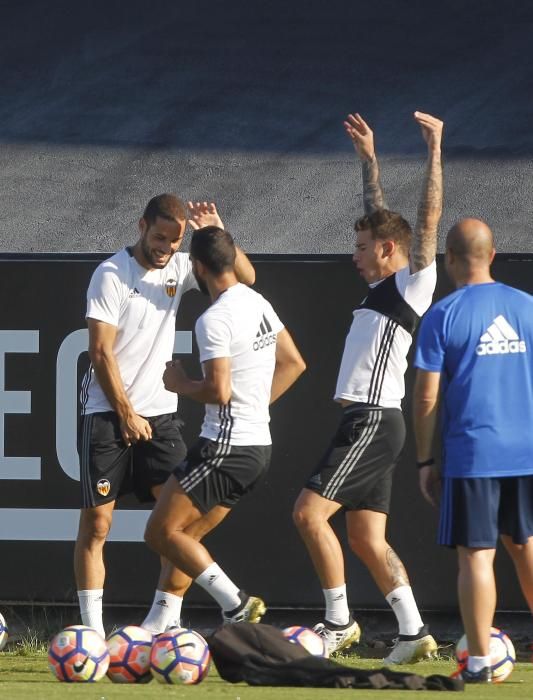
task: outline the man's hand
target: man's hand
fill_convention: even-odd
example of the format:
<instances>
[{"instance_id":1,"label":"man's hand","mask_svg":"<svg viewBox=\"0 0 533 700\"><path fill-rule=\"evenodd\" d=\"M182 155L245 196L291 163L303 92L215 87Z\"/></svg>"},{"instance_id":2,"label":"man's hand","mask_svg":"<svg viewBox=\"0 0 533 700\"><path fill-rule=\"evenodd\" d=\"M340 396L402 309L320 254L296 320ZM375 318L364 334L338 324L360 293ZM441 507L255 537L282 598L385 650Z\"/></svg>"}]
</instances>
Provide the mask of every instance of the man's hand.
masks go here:
<instances>
[{"instance_id":1,"label":"man's hand","mask_svg":"<svg viewBox=\"0 0 533 700\"><path fill-rule=\"evenodd\" d=\"M152 437L152 429L150 423L144 418L134 413L132 413L125 418L120 420L120 427L123 440L128 447L133 444L141 440L150 440Z\"/></svg>"},{"instance_id":2,"label":"man's hand","mask_svg":"<svg viewBox=\"0 0 533 700\"><path fill-rule=\"evenodd\" d=\"M190 201L187 203L190 215L189 222L194 230L208 226L215 226L223 229L223 223L217 211L215 203L211 202L192 202Z\"/></svg>"},{"instance_id":3,"label":"man's hand","mask_svg":"<svg viewBox=\"0 0 533 700\"><path fill-rule=\"evenodd\" d=\"M349 114L346 120L343 122L346 132L352 141L353 145L361 160L366 160L371 161L375 158L374 139L373 132L360 115L357 113L353 114Z\"/></svg>"},{"instance_id":4,"label":"man's hand","mask_svg":"<svg viewBox=\"0 0 533 700\"><path fill-rule=\"evenodd\" d=\"M444 123L439 119L428 114L417 111L413 113L415 119L421 128L423 137L428 145L428 149L431 150L435 149L440 150Z\"/></svg>"},{"instance_id":5,"label":"man's hand","mask_svg":"<svg viewBox=\"0 0 533 700\"><path fill-rule=\"evenodd\" d=\"M441 486L440 471L436 465L419 468L419 483L422 494L426 501L435 507L439 507L440 500Z\"/></svg>"},{"instance_id":6,"label":"man's hand","mask_svg":"<svg viewBox=\"0 0 533 700\"><path fill-rule=\"evenodd\" d=\"M179 360L174 360L166 363L166 368L163 375L163 382L166 390L175 393L180 394L185 393L186 387L189 385L190 381L185 372Z\"/></svg>"}]
</instances>

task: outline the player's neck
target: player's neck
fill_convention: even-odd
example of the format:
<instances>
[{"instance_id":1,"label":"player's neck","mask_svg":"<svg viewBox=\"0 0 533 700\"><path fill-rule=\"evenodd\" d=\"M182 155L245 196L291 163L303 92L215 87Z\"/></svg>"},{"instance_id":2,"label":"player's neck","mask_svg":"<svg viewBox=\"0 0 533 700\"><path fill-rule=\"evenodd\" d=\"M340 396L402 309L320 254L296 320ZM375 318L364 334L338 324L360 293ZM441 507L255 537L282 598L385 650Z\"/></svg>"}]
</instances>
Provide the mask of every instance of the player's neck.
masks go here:
<instances>
[{"instance_id":1,"label":"player's neck","mask_svg":"<svg viewBox=\"0 0 533 700\"><path fill-rule=\"evenodd\" d=\"M231 272L223 273L220 276L207 278L206 282L212 302L216 301L221 295L231 287L239 283L234 271Z\"/></svg>"},{"instance_id":2,"label":"player's neck","mask_svg":"<svg viewBox=\"0 0 533 700\"><path fill-rule=\"evenodd\" d=\"M491 283L495 282L490 273L491 270L475 269L466 271L462 274L455 277L454 281L456 288L460 288L464 286Z\"/></svg>"},{"instance_id":3,"label":"player's neck","mask_svg":"<svg viewBox=\"0 0 533 700\"><path fill-rule=\"evenodd\" d=\"M480 275L469 275L460 279L456 279L454 280L456 288L465 287L470 284L491 284L496 281L494 278L489 275Z\"/></svg>"},{"instance_id":4,"label":"player's neck","mask_svg":"<svg viewBox=\"0 0 533 700\"><path fill-rule=\"evenodd\" d=\"M409 263L407 258L403 256L395 255L387 260L386 264L381 266L378 272L378 276L371 282L376 282L381 281L386 278L406 267Z\"/></svg>"}]
</instances>

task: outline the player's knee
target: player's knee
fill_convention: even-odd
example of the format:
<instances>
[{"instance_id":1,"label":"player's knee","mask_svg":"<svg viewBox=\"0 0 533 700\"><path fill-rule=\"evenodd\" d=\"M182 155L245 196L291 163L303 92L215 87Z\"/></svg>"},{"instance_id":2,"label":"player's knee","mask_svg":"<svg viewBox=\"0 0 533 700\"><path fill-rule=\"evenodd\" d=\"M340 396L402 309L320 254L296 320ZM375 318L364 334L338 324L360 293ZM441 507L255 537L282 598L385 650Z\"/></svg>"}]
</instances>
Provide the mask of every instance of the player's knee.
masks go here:
<instances>
[{"instance_id":1,"label":"player's knee","mask_svg":"<svg viewBox=\"0 0 533 700\"><path fill-rule=\"evenodd\" d=\"M299 532L304 533L310 533L317 529L319 525L319 518L312 510L304 505L302 506L297 503L295 506L292 514L294 523Z\"/></svg>"},{"instance_id":2,"label":"player's knee","mask_svg":"<svg viewBox=\"0 0 533 700\"><path fill-rule=\"evenodd\" d=\"M165 551L165 543L170 540L173 529L170 524L155 518L151 516L146 526L144 536L145 542L149 548L161 554Z\"/></svg>"},{"instance_id":3,"label":"player's knee","mask_svg":"<svg viewBox=\"0 0 533 700\"><path fill-rule=\"evenodd\" d=\"M86 544L104 543L110 531L112 519L105 514L97 512L88 512L83 515L80 524L80 528L78 538Z\"/></svg>"}]
</instances>

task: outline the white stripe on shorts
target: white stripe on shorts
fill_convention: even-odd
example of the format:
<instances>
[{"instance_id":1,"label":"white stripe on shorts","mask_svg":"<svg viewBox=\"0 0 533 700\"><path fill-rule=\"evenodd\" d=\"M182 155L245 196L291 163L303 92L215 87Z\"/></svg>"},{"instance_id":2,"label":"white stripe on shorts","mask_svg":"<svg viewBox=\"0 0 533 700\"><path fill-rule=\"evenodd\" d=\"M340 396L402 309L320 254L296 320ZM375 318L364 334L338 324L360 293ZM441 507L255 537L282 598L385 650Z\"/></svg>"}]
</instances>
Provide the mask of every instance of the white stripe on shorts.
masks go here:
<instances>
[{"instance_id":1,"label":"white stripe on shorts","mask_svg":"<svg viewBox=\"0 0 533 700\"><path fill-rule=\"evenodd\" d=\"M373 439L379 427L381 420L382 410L372 410L370 413L370 420L368 424L362 431L360 436L352 446L338 467L322 493L324 497L333 500L347 477L353 469L365 450Z\"/></svg>"},{"instance_id":2,"label":"white stripe on shorts","mask_svg":"<svg viewBox=\"0 0 533 700\"><path fill-rule=\"evenodd\" d=\"M221 418L221 422L219 435L217 439L217 448L214 455L205 462L199 464L185 477L179 482L184 491L187 492L191 490L210 474L213 470L219 467L223 460L231 451L231 445L229 444L233 422L233 418L231 415L231 403L219 406L219 414Z\"/></svg>"},{"instance_id":3,"label":"white stripe on shorts","mask_svg":"<svg viewBox=\"0 0 533 700\"><path fill-rule=\"evenodd\" d=\"M93 418L93 414L89 414L84 416L82 423L82 435L80 455L80 478L82 490L82 507L94 507L95 503L92 492L90 473L90 446Z\"/></svg>"}]
</instances>

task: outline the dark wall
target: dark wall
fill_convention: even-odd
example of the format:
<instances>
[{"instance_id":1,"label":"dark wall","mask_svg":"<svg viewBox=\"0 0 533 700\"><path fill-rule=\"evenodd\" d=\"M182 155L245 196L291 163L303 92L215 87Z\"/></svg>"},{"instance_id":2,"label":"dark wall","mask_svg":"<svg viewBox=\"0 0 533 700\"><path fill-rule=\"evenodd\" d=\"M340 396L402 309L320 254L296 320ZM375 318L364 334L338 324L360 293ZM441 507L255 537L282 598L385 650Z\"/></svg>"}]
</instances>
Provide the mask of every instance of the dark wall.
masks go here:
<instances>
[{"instance_id":1,"label":"dark wall","mask_svg":"<svg viewBox=\"0 0 533 700\"><path fill-rule=\"evenodd\" d=\"M0 456L0 560L10 564L1 568L0 600L74 600L72 557L79 483L64 472L75 471L76 465L65 457L73 440L74 408L71 412L66 402L75 395L86 360L84 355L75 363L65 350L65 338L83 327L85 288L99 257L65 256L54 259L12 259L0 258L3 297L0 315L0 447L5 444ZM339 360L352 311L365 294L365 286L356 275L349 257L296 259L267 256L256 260L258 290L270 299L294 337L308 363L308 370L295 387L272 408L273 459L271 471L260 489L241 502L220 529L205 541L216 559L245 588L263 595L273 605L320 606L321 590L291 521L291 507L307 476L327 444L340 413L332 400ZM435 546L436 514L418 495L412 438L410 434L396 474L389 537L407 566L421 607L445 609L456 605L454 553ZM112 541L105 546L108 571L106 602L148 603L157 579L157 560L141 542ZM353 607L382 607L384 601L363 567L350 555L346 556L350 596ZM532 261L499 257L493 268L498 279L533 292ZM505 557L498 563L500 586L499 608L520 609L525 607ZM179 314L178 329L188 330L207 302L200 294L186 295ZM180 409L186 421L186 439L190 444L197 435L203 409L184 400ZM16 331L39 331L38 350L13 352L13 343L22 342ZM205 594L194 586L190 593L189 602L209 602ZM441 268L437 296L450 291ZM124 513L137 507L130 498L119 504ZM413 374L409 371L405 412L409 416L409 394ZM31 405L24 406L24 397L9 392L31 392ZM199 371L194 355L185 359L191 371ZM26 459L14 462L11 458L41 458L40 468ZM52 510L57 524L49 524ZM132 515L140 523L145 514ZM335 521L342 532L342 518Z\"/></svg>"},{"instance_id":2,"label":"dark wall","mask_svg":"<svg viewBox=\"0 0 533 700\"><path fill-rule=\"evenodd\" d=\"M418 109L443 117L446 196L441 232L466 214L486 217L497 233L499 251L526 252L530 249L533 193L531 158L533 147L531 90L532 80L533 5L523 0L202 0L89 0L3 0L0 4L0 190L2 249L9 251L112 251L129 241L146 201L159 192L174 191L186 199L216 199L231 231L237 232L245 249L252 252L342 253L351 249L352 222L362 208L360 170L341 123L348 111L360 111L374 128L388 205L414 220L424 167L425 147L411 113Z\"/></svg>"}]
</instances>

